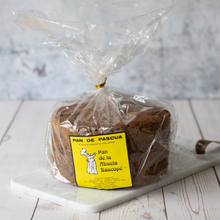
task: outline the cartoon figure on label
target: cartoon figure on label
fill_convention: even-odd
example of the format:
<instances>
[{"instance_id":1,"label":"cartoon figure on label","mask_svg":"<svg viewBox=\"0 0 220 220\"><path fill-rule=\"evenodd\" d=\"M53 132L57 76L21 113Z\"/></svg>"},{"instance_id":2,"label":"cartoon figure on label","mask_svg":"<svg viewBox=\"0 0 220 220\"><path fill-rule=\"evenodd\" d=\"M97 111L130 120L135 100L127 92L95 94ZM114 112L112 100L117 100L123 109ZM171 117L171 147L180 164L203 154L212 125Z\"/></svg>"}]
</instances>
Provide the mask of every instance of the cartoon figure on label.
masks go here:
<instances>
[{"instance_id":1,"label":"cartoon figure on label","mask_svg":"<svg viewBox=\"0 0 220 220\"><path fill-rule=\"evenodd\" d=\"M97 153L93 153L89 155L90 154L86 153L86 149L84 148L83 148L80 153L82 155L86 155L84 156L88 159L86 161L88 162L87 167L87 173L92 174L98 174L97 172L95 159L94 158L96 154Z\"/></svg>"}]
</instances>

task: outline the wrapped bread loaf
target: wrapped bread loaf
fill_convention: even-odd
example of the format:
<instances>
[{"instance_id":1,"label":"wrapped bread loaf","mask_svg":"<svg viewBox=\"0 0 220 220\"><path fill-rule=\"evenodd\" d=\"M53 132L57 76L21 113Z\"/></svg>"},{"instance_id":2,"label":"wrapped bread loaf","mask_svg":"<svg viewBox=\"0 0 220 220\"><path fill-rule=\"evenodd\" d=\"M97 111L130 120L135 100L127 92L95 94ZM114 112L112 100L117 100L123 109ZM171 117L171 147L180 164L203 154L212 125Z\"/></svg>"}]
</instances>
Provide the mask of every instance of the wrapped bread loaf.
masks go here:
<instances>
[{"instance_id":1,"label":"wrapped bread loaf","mask_svg":"<svg viewBox=\"0 0 220 220\"><path fill-rule=\"evenodd\" d=\"M129 95L118 90L107 87L100 89L106 91L99 91L98 96L96 90L92 95L89 93L84 93L75 101L59 103L55 108L49 119L49 133L50 145L47 144L47 154L53 169L53 174L56 178L74 185L77 185L75 173L73 154L70 140L70 136L77 137L90 137L107 134L116 134L121 132L125 132L129 164L131 176L132 186L144 186L156 182L167 172L169 152L169 145L174 133L171 124L171 114L168 109L173 112L172 105L165 102L142 98L136 95ZM103 162L96 159L97 172L102 168L98 165ZM105 95L106 97L105 103L101 103ZM111 165L113 168L118 166ZM111 96L111 99L106 98Z\"/></svg>"}]
</instances>

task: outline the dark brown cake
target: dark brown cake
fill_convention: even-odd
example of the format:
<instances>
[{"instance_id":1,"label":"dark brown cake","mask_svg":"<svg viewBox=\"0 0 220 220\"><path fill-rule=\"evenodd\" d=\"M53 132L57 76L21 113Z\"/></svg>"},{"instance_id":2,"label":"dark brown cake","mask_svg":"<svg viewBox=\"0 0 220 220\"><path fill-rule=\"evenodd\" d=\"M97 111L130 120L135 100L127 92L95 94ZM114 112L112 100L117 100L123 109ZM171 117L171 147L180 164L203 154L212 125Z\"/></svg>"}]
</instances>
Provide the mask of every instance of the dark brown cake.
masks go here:
<instances>
[{"instance_id":1,"label":"dark brown cake","mask_svg":"<svg viewBox=\"0 0 220 220\"><path fill-rule=\"evenodd\" d=\"M158 181L162 175L166 174L168 163L170 135L170 113L162 108L156 107L147 107L143 108L144 104L126 103L129 109L121 102L117 110L108 106L108 117L105 121L105 114L102 114L101 110L98 111L94 110L96 106L81 103L59 108L56 112L55 111L50 119L50 121L52 128L52 152L50 160L54 165L53 170L54 174L60 173L59 177L62 176L61 180L68 182L76 186L72 156L69 135L85 136L101 134L106 134L124 131L126 132L127 144L132 180L134 187L147 185ZM142 108L142 111L138 113L138 108ZM96 122L91 118L96 118Z\"/></svg>"}]
</instances>

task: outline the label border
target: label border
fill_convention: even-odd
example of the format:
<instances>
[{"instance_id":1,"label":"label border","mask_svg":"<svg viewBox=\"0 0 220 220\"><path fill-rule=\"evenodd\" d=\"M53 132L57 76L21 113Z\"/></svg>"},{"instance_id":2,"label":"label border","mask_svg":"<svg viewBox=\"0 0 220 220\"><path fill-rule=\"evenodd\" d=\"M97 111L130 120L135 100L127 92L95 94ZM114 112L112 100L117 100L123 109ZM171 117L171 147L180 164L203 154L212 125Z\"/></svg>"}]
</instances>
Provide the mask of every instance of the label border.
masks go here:
<instances>
[{"instance_id":1,"label":"label border","mask_svg":"<svg viewBox=\"0 0 220 220\"><path fill-rule=\"evenodd\" d=\"M75 175L74 176L76 184L78 187L82 187L84 186L79 186L76 179L76 173L74 161L73 156L71 141L70 137L87 137L96 136L109 135L113 134L124 133L125 135L126 146L128 158L129 166L130 173L132 186L123 187L110 189L100 189L103 190L111 190L118 189L129 188L133 187L133 181L131 169L130 162L129 154L128 153L127 138L126 131L123 131L121 132L108 133L104 134L91 135L87 136L73 135L69 135L70 146L71 152L72 158L71 156L73 164L74 172ZM88 188L97 189L97 188L88 187L84 187L84 188Z\"/></svg>"}]
</instances>

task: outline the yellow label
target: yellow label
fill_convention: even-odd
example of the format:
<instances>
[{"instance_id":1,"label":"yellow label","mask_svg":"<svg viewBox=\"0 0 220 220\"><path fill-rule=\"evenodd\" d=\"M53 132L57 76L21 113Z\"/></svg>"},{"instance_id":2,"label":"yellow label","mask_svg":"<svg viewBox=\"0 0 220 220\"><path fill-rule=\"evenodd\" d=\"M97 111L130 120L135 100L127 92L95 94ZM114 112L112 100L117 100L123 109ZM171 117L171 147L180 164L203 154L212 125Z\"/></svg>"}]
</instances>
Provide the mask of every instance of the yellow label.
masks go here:
<instances>
[{"instance_id":1,"label":"yellow label","mask_svg":"<svg viewBox=\"0 0 220 220\"><path fill-rule=\"evenodd\" d=\"M84 137L80 136L70 136L70 140L72 151L76 182L78 186L94 188L103 189L111 189L118 188L131 187L132 185L131 175L128 156L125 131L121 133L117 133Z\"/></svg>"}]
</instances>

